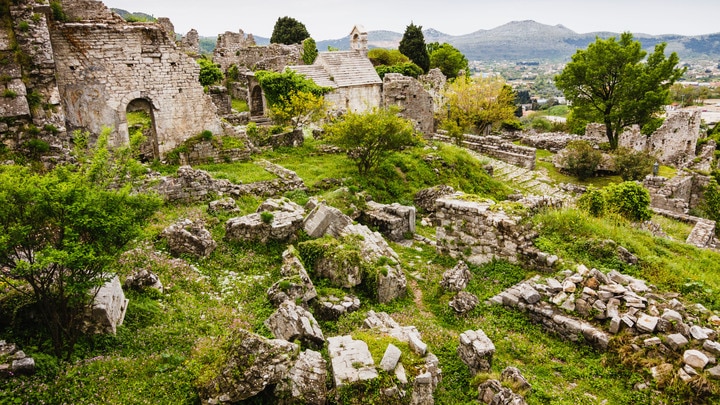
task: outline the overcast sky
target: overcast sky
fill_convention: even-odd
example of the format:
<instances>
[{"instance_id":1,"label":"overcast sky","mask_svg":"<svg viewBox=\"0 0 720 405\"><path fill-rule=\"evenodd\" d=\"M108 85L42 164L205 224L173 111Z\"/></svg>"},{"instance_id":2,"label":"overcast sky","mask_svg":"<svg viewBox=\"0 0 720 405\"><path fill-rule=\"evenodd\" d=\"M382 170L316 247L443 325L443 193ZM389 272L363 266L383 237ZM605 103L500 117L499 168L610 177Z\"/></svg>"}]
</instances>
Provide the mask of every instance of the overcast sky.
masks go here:
<instances>
[{"instance_id":1,"label":"overcast sky","mask_svg":"<svg viewBox=\"0 0 720 405\"><path fill-rule=\"evenodd\" d=\"M425 28L433 28L450 35L461 35L484 29L491 29L512 21L531 20L550 25L561 24L578 33L601 31L666 34L696 35L720 32L720 0L546 0L413 0L409 1L373 0L350 1L328 0L254 0L246 1L210 0L104 0L108 7L124 9L131 12L143 12L158 17L169 17L178 33L185 33L194 27L201 36L212 36L227 31L236 32L240 29L257 36L270 37L275 23L279 17L290 16L305 24L312 37L317 40L345 38L355 24L364 25L367 30L388 30L402 33L411 21Z\"/></svg>"}]
</instances>

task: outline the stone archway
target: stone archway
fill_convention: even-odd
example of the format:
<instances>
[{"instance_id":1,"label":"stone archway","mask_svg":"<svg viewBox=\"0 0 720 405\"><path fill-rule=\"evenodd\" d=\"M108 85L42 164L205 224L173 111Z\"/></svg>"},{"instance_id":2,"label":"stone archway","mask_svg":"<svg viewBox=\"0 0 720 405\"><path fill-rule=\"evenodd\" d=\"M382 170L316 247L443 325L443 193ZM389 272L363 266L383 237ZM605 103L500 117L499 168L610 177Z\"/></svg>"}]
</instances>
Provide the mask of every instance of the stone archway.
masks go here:
<instances>
[{"instance_id":1,"label":"stone archway","mask_svg":"<svg viewBox=\"0 0 720 405\"><path fill-rule=\"evenodd\" d=\"M261 87L258 85L252 88L251 94L250 111L250 115L253 117L260 116L264 116L264 107L263 96Z\"/></svg>"},{"instance_id":2,"label":"stone archway","mask_svg":"<svg viewBox=\"0 0 720 405\"><path fill-rule=\"evenodd\" d=\"M150 161L160 158L160 154L153 106L151 102L144 98L137 98L130 101L126 108L126 120L128 127L129 140L139 131L146 139L144 143L140 146L140 161Z\"/></svg>"}]
</instances>

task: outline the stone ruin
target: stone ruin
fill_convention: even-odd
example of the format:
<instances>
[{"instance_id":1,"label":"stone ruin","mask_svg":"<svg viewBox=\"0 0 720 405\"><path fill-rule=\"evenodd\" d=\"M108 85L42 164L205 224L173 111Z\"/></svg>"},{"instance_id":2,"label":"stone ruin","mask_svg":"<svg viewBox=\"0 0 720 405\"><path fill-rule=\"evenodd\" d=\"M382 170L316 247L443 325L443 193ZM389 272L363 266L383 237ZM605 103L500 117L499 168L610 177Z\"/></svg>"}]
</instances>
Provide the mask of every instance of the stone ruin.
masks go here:
<instances>
[{"instance_id":1,"label":"stone ruin","mask_svg":"<svg viewBox=\"0 0 720 405\"><path fill-rule=\"evenodd\" d=\"M201 258L206 258L216 249L217 243L213 240L212 236L201 221L193 221L189 219L182 219L164 229L160 236L167 241L169 250L175 256L186 254Z\"/></svg>"},{"instance_id":2,"label":"stone ruin","mask_svg":"<svg viewBox=\"0 0 720 405\"><path fill-rule=\"evenodd\" d=\"M522 218L543 207L558 207L562 205L561 201L547 197L528 197L517 202L518 206L525 207L525 212L516 214L504 209L502 204L497 204L489 200L481 202L463 199L462 195L451 195L436 199L431 221L436 228L437 248L438 252L456 258L463 258L472 264L481 264L489 261L493 258L502 258L514 263L521 262L540 269L551 269L558 261L558 257L538 250L532 243L537 234L527 222L523 222Z\"/></svg>"},{"instance_id":3,"label":"stone ruin","mask_svg":"<svg viewBox=\"0 0 720 405\"><path fill-rule=\"evenodd\" d=\"M22 143L28 136L27 129L30 124L41 130L37 136L55 146L69 148L68 131L76 129L86 130L98 135L106 125L112 129L112 145L123 145L129 141L127 113L131 111L143 111L151 117L153 129L148 142L155 158L159 158L184 140L205 130L220 134L223 130L214 105L198 81L199 65L175 45L174 34L165 29L169 24L143 23L127 23L97 0L63 0L61 4L67 20L54 21L49 5L31 0L23 0L10 7L15 37L26 58L21 65L11 63L1 68L11 79L8 85L17 87L16 96L11 100L4 96L0 101L0 117L8 119L13 123L0 125L0 133L5 143L12 147ZM0 56L7 57L11 44L4 32L0 37ZM26 77L26 84L20 85L20 77ZM20 23L29 25L29 29L20 28Z\"/></svg>"},{"instance_id":4,"label":"stone ruin","mask_svg":"<svg viewBox=\"0 0 720 405\"><path fill-rule=\"evenodd\" d=\"M480 136L468 134L463 134L462 142L462 146L475 151L517 166L532 170L535 168L536 156L536 149L531 147L516 145L501 137L492 135L486 135ZM449 143L457 143L444 131L439 131L432 136L433 140Z\"/></svg>"},{"instance_id":5,"label":"stone ruin","mask_svg":"<svg viewBox=\"0 0 720 405\"><path fill-rule=\"evenodd\" d=\"M277 241L287 241L293 239L296 233L302 226L305 210L297 204L285 199L279 200L268 200L259 207L256 213L240 217L231 218L226 223L225 239L239 241L252 240L264 243L272 240Z\"/></svg>"},{"instance_id":6,"label":"stone ruin","mask_svg":"<svg viewBox=\"0 0 720 405\"><path fill-rule=\"evenodd\" d=\"M665 378L659 374L675 374L686 383L699 374L715 380L720 379L720 366L715 366L713 359L720 354L720 344L716 343L720 318L699 304L685 305L678 300L680 294L658 292L656 288L642 280L612 270L608 273L578 265L575 271L566 270L546 278L536 276L520 283L491 298L491 302L520 310L545 329L568 340L589 344L601 350L609 350L612 336L623 332L631 337L630 351L644 353L645 357L660 357L665 362L649 371L656 379ZM681 359L683 365L677 369L671 364L676 359Z\"/></svg>"},{"instance_id":7,"label":"stone ruin","mask_svg":"<svg viewBox=\"0 0 720 405\"><path fill-rule=\"evenodd\" d=\"M271 44L267 46L257 46L252 34L246 34L240 29L238 33L228 32L219 35L213 55L213 62L218 63L225 72L231 65L235 65L243 71L270 70L268 71L282 72L286 66L302 64L302 44L287 45L283 44Z\"/></svg>"},{"instance_id":8,"label":"stone ruin","mask_svg":"<svg viewBox=\"0 0 720 405\"><path fill-rule=\"evenodd\" d=\"M116 275L95 291L95 297L93 303L86 316L83 329L90 333L102 333L115 334L118 326L122 325L127 308L129 300L125 298L118 276Z\"/></svg>"},{"instance_id":9,"label":"stone ruin","mask_svg":"<svg viewBox=\"0 0 720 405\"><path fill-rule=\"evenodd\" d=\"M397 73L387 73L383 78L382 93L383 101L383 105L387 107L395 105L401 108L401 116L412 121L415 129L425 135L430 136L434 131L434 114L435 110L432 95L427 91L419 80Z\"/></svg>"}]
</instances>

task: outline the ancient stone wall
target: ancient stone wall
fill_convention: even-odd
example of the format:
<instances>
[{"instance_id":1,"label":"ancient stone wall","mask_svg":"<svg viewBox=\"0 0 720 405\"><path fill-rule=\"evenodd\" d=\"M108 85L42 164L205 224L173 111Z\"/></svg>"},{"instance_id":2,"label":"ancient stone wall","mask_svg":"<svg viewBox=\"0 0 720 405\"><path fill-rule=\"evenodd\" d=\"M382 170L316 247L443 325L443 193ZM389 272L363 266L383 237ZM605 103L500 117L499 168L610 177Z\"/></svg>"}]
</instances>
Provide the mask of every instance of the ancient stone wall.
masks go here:
<instances>
[{"instance_id":1,"label":"ancient stone wall","mask_svg":"<svg viewBox=\"0 0 720 405\"><path fill-rule=\"evenodd\" d=\"M219 35L213 55L213 61L221 66L223 70L227 70L232 64L251 70L267 70L281 72L285 66L303 64L301 56L302 44L287 45L281 44L271 44L267 46L256 46L255 41L252 34L246 34L240 29L238 33L228 32Z\"/></svg>"},{"instance_id":2,"label":"ancient stone wall","mask_svg":"<svg viewBox=\"0 0 720 405\"><path fill-rule=\"evenodd\" d=\"M401 116L412 121L416 129L426 135L431 136L434 130L434 112L433 97L423 86L417 79L397 73L387 73L383 79L383 105L387 107L394 105L401 107Z\"/></svg>"},{"instance_id":3,"label":"ancient stone wall","mask_svg":"<svg viewBox=\"0 0 720 405\"><path fill-rule=\"evenodd\" d=\"M522 221L522 216L507 213L501 206L490 201L486 202L468 201L453 195L436 199L433 223L436 227L437 249L439 253L447 254L455 258L461 258L475 264L482 264L494 258L505 259L513 263L522 262L537 268L551 268L558 258L537 250L533 245L533 240L537 234L532 229L531 224ZM518 204L527 208L526 215L541 207L550 206L560 206L561 202L545 197L521 200Z\"/></svg>"},{"instance_id":4,"label":"ancient stone wall","mask_svg":"<svg viewBox=\"0 0 720 405\"><path fill-rule=\"evenodd\" d=\"M66 145L68 141L65 129L65 116L61 103L55 76L55 60L51 43L47 16L50 12L49 5L27 0L10 6L11 26L8 30L0 28L0 136L5 145L13 149L21 147L24 142L31 138L38 138L48 142L55 153Z\"/></svg>"},{"instance_id":5,"label":"ancient stone wall","mask_svg":"<svg viewBox=\"0 0 720 405\"><path fill-rule=\"evenodd\" d=\"M660 176L648 176L643 180L643 185L650 193L652 207L671 211L679 213L687 213L690 207L689 204L693 186L693 176L687 175L680 175L670 179Z\"/></svg>"},{"instance_id":6,"label":"ancient stone wall","mask_svg":"<svg viewBox=\"0 0 720 405\"><path fill-rule=\"evenodd\" d=\"M418 79L421 83L426 91L430 94L433 100L433 108L434 112L437 112L445 106L445 102L443 94L447 83L447 79L442 72L437 68L433 68L425 75L421 75Z\"/></svg>"},{"instance_id":7,"label":"ancient stone wall","mask_svg":"<svg viewBox=\"0 0 720 405\"><path fill-rule=\"evenodd\" d=\"M381 85L365 85L367 86L340 87L325 95L325 100L329 105L331 110L357 111L367 111L380 106L382 87Z\"/></svg>"},{"instance_id":8,"label":"ancient stone wall","mask_svg":"<svg viewBox=\"0 0 720 405\"><path fill-rule=\"evenodd\" d=\"M98 11L88 14L81 10L99 9L102 3L91 1L66 0L63 4L71 17L77 11L83 19L92 18L89 22L56 23L51 30L51 40L56 60L58 85L65 109L67 122L70 128L83 128L98 134L105 125L114 128L113 140L116 145L126 143L128 139L126 108L131 101L139 99L151 103L160 157L184 140L205 130L220 134L222 129L215 107L198 82L199 67L195 61L177 49L175 42L161 26L153 23L125 23L114 18L99 21L95 16L114 15Z\"/></svg>"},{"instance_id":9,"label":"ancient stone wall","mask_svg":"<svg viewBox=\"0 0 720 405\"><path fill-rule=\"evenodd\" d=\"M464 147L517 166L523 167L534 171L536 150L535 148L516 145L498 136L480 136L464 134L462 143ZM434 134L432 139L450 143L454 141L443 131Z\"/></svg>"},{"instance_id":10,"label":"ancient stone wall","mask_svg":"<svg viewBox=\"0 0 720 405\"><path fill-rule=\"evenodd\" d=\"M183 36L180 42L180 47L186 52L195 55L200 55L199 34L195 29L191 29L185 36Z\"/></svg>"}]
</instances>

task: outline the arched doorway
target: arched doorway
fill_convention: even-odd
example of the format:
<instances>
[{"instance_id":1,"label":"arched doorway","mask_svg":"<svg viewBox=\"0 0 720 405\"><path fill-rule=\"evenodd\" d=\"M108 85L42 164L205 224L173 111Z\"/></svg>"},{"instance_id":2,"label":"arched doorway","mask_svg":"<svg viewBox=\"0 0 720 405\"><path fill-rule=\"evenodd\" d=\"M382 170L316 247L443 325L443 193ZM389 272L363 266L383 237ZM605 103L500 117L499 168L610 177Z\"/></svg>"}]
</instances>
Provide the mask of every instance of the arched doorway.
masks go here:
<instances>
[{"instance_id":1,"label":"arched doorway","mask_svg":"<svg viewBox=\"0 0 720 405\"><path fill-rule=\"evenodd\" d=\"M251 98L250 113L252 117L260 116L264 116L264 111L263 96L261 87L259 85L253 87L251 94Z\"/></svg>"},{"instance_id":2,"label":"arched doorway","mask_svg":"<svg viewBox=\"0 0 720 405\"><path fill-rule=\"evenodd\" d=\"M160 157L156 128L152 104L146 99L139 98L130 101L126 109L126 116L128 128L129 140L141 133L146 140L140 145L140 155L139 157L141 161L151 161Z\"/></svg>"}]
</instances>

